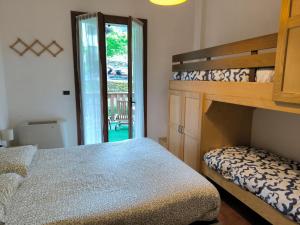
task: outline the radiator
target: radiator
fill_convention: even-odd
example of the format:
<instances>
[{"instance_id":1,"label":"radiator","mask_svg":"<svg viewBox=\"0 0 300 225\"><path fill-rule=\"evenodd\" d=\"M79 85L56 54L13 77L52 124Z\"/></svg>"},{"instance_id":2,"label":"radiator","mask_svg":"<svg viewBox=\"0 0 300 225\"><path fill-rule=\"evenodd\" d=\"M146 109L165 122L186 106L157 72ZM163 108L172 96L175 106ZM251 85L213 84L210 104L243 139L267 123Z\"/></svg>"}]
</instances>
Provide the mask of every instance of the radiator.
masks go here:
<instances>
[{"instance_id":1,"label":"radiator","mask_svg":"<svg viewBox=\"0 0 300 225\"><path fill-rule=\"evenodd\" d=\"M50 121L28 121L21 124L17 126L16 131L16 139L19 145L37 145L39 149L60 148L66 147L67 143L66 142L66 137L65 120L52 120Z\"/></svg>"}]
</instances>

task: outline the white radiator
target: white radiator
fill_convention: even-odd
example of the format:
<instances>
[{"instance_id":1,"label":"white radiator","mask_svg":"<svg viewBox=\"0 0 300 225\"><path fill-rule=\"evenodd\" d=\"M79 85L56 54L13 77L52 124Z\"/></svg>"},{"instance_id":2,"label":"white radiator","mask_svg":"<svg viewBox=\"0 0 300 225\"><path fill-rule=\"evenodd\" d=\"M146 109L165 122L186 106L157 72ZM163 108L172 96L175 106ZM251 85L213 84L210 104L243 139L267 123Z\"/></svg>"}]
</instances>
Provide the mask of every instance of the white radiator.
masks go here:
<instances>
[{"instance_id":1,"label":"white radiator","mask_svg":"<svg viewBox=\"0 0 300 225\"><path fill-rule=\"evenodd\" d=\"M37 145L39 149L59 148L66 147L67 143L66 142L66 137L65 120L55 120L51 121L26 122L21 124L16 128L16 138L19 145Z\"/></svg>"}]
</instances>

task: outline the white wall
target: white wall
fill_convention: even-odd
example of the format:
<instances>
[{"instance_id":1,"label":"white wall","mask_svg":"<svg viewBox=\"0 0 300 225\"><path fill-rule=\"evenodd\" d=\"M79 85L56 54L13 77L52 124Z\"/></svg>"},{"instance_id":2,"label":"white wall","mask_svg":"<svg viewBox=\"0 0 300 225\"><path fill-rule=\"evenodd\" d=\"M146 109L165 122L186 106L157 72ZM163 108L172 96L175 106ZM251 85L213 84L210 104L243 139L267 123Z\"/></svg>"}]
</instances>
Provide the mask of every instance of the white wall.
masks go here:
<instances>
[{"instance_id":1,"label":"white wall","mask_svg":"<svg viewBox=\"0 0 300 225\"><path fill-rule=\"evenodd\" d=\"M7 128L8 124L8 110L7 103L6 88L4 72L3 56L2 49L2 43L1 38L0 39L0 130L5 129ZM1 37L1 30L0 32L0 37ZM0 7L1 9L1 5L0 3Z\"/></svg>"},{"instance_id":2,"label":"white wall","mask_svg":"<svg viewBox=\"0 0 300 225\"><path fill-rule=\"evenodd\" d=\"M161 7L150 4L148 0L40 0L0 0L1 4L0 11L0 22L2 34L1 38L4 48L4 58L7 89L9 100L8 104L10 119L10 125L13 126L25 120L39 120L53 118L67 118L68 141L70 145L76 144L76 116L74 90L74 83L70 15L71 10L96 12L100 11L106 14L140 17L148 19L149 24L148 31L148 135L155 139L167 133L167 99L168 81L171 71L171 56L176 53L193 49L193 41L194 7L194 0L190 0L187 4L175 7ZM55 40L64 47L65 51L55 59L46 54L37 57L29 53L21 58L7 47L19 37L29 42L37 38L46 44L52 40ZM71 90L71 96L62 96L62 90Z\"/></svg>"},{"instance_id":3,"label":"white wall","mask_svg":"<svg viewBox=\"0 0 300 225\"><path fill-rule=\"evenodd\" d=\"M255 110L254 117L252 129L252 142L253 146L262 147L271 150L289 158L294 159L300 162L300 156L299 152L300 148L300 140L299 136L300 132L300 116L298 115L279 112L273 111L259 110Z\"/></svg>"},{"instance_id":4,"label":"white wall","mask_svg":"<svg viewBox=\"0 0 300 225\"><path fill-rule=\"evenodd\" d=\"M203 28L204 20L203 22L204 17L204 15L203 17L205 7L204 7L205 2L202 0L197 0L195 1L194 14L195 14L194 19L194 49L192 50L197 50L201 48L202 38Z\"/></svg>"},{"instance_id":5,"label":"white wall","mask_svg":"<svg viewBox=\"0 0 300 225\"><path fill-rule=\"evenodd\" d=\"M245 39L261 35L278 32L279 17L281 0L222 0L204 0L203 5L203 17L201 47L208 47L222 44ZM300 116L298 116L286 113L274 112L266 110L255 110L253 119L252 138L252 145L262 147L279 153L287 157L300 160L299 150L300 142L299 133L300 135Z\"/></svg>"},{"instance_id":6,"label":"white wall","mask_svg":"<svg viewBox=\"0 0 300 225\"><path fill-rule=\"evenodd\" d=\"M222 1L218 0L204 0L204 19L203 26L202 47L205 47L217 45L245 39L252 37L273 33L278 31L278 27L280 6L280 0L225 0Z\"/></svg>"}]
</instances>

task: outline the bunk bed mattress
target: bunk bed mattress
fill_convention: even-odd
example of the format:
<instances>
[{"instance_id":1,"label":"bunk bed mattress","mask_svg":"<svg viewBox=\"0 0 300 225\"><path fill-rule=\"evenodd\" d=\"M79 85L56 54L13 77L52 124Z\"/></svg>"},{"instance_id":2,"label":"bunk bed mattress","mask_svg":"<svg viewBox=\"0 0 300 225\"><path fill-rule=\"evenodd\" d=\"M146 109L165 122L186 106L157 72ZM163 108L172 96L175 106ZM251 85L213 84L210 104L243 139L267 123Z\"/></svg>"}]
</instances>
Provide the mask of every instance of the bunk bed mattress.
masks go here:
<instances>
[{"instance_id":1,"label":"bunk bed mattress","mask_svg":"<svg viewBox=\"0 0 300 225\"><path fill-rule=\"evenodd\" d=\"M204 159L207 165L229 180L240 186L246 190L251 192L282 213L287 217L295 222L300 223L300 163L279 156L261 149L257 149L252 147L229 147L214 150L205 154Z\"/></svg>"},{"instance_id":2,"label":"bunk bed mattress","mask_svg":"<svg viewBox=\"0 0 300 225\"><path fill-rule=\"evenodd\" d=\"M39 150L36 154L30 169L30 174L21 185L12 199L11 203L6 212L6 225L38 225L42 224L53 225L78 224L125 224L148 224L189 224L195 221L210 221L217 217L220 204L219 194L213 185L202 176L190 168L158 144L149 139L139 139L120 142L60 149Z\"/></svg>"},{"instance_id":3,"label":"bunk bed mattress","mask_svg":"<svg viewBox=\"0 0 300 225\"><path fill-rule=\"evenodd\" d=\"M250 69L226 69L222 70L213 70L201 71L179 72L175 72L172 79L175 80L179 80L202 81L211 81L234 82L249 82L250 80ZM273 82L274 73L274 69L272 68L261 68L256 71L255 81L261 83L268 83Z\"/></svg>"}]
</instances>

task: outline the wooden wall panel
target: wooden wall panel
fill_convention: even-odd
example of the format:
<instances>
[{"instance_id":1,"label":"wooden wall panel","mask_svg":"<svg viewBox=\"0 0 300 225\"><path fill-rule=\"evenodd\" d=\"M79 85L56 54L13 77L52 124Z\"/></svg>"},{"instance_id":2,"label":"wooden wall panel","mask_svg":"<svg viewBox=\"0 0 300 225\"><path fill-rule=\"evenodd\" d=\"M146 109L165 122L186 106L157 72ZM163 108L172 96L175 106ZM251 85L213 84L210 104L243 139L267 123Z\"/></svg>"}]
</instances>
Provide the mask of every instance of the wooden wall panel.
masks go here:
<instances>
[{"instance_id":1,"label":"wooden wall panel","mask_svg":"<svg viewBox=\"0 0 300 225\"><path fill-rule=\"evenodd\" d=\"M298 0L292 0L291 14L291 18L292 17L299 15L300 15L300 1Z\"/></svg>"},{"instance_id":2,"label":"wooden wall panel","mask_svg":"<svg viewBox=\"0 0 300 225\"><path fill-rule=\"evenodd\" d=\"M242 106L225 103L217 102L211 102L208 100L204 101L206 111L203 115L202 125L201 132L201 145L200 149L201 153L201 159L203 159L204 154L209 151L213 149L228 146L250 145L251 139L252 118L253 112L253 108Z\"/></svg>"},{"instance_id":3,"label":"wooden wall panel","mask_svg":"<svg viewBox=\"0 0 300 225\"><path fill-rule=\"evenodd\" d=\"M169 114L168 135L168 150L181 159L183 159L183 153L182 149L183 147L182 142L183 138L181 133L180 132L179 127L181 126L182 120L182 110L183 112L182 106L183 108L182 99L182 93L178 91L170 91L169 94Z\"/></svg>"},{"instance_id":4,"label":"wooden wall panel","mask_svg":"<svg viewBox=\"0 0 300 225\"><path fill-rule=\"evenodd\" d=\"M279 102L295 103L300 104L300 78L299 74L300 68L299 60L300 54L299 52L300 48L299 40L300 40L300 6L299 0L282 0L282 5L280 23L280 27L278 35L278 42L276 60L275 74L274 81L273 100Z\"/></svg>"},{"instance_id":5,"label":"wooden wall panel","mask_svg":"<svg viewBox=\"0 0 300 225\"><path fill-rule=\"evenodd\" d=\"M171 92L170 97L170 115L170 122L176 124L180 125L181 121L181 106L182 108L181 101L181 97L180 95L172 94Z\"/></svg>"},{"instance_id":6,"label":"wooden wall panel","mask_svg":"<svg viewBox=\"0 0 300 225\"><path fill-rule=\"evenodd\" d=\"M199 98L185 98L185 120L184 126L185 130L184 130L186 135L187 134L196 138L197 139L199 139L199 122L201 113L200 110L200 103Z\"/></svg>"},{"instance_id":7,"label":"wooden wall panel","mask_svg":"<svg viewBox=\"0 0 300 225\"><path fill-rule=\"evenodd\" d=\"M300 26L289 30L287 46L286 58L284 74L285 74L283 82L283 90L284 92L293 93L299 93L300 95L300 68L299 64L300 60Z\"/></svg>"},{"instance_id":8,"label":"wooden wall panel","mask_svg":"<svg viewBox=\"0 0 300 225\"><path fill-rule=\"evenodd\" d=\"M184 124L183 141L184 157L184 162L197 171L200 171L200 136L202 120L202 111L203 95L200 93L184 92Z\"/></svg>"},{"instance_id":9,"label":"wooden wall panel","mask_svg":"<svg viewBox=\"0 0 300 225\"><path fill-rule=\"evenodd\" d=\"M193 138L188 136L189 137L185 137L184 142L184 162L192 168L197 171L200 171L200 157L199 144L199 140Z\"/></svg>"}]
</instances>

